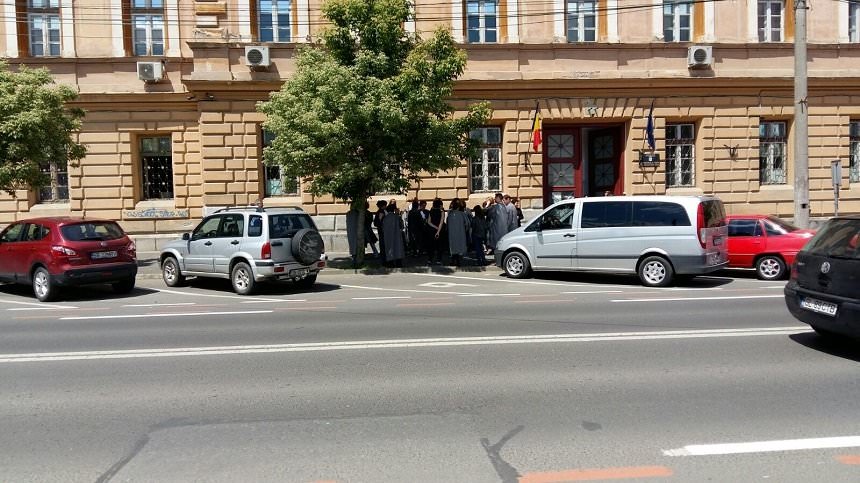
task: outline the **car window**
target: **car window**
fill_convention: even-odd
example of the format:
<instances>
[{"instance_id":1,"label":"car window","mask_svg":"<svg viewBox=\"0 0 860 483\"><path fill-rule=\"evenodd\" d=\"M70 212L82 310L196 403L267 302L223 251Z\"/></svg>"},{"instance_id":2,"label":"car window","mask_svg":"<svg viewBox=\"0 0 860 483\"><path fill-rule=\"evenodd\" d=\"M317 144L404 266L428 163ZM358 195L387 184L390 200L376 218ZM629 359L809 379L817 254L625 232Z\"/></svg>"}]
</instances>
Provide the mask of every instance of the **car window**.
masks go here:
<instances>
[{"instance_id":1,"label":"car window","mask_svg":"<svg viewBox=\"0 0 860 483\"><path fill-rule=\"evenodd\" d=\"M609 201L605 202L599 202L585 203L583 207L581 226L583 228L620 227L631 226L632 220L632 207L633 203L630 201Z\"/></svg>"},{"instance_id":2,"label":"car window","mask_svg":"<svg viewBox=\"0 0 860 483\"><path fill-rule=\"evenodd\" d=\"M633 218L633 226L690 226L691 223L685 209L678 203L653 201L636 201L633 205L634 209Z\"/></svg>"},{"instance_id":3,"label":"car window","mask_svg":"<svg viewBox=\"0 0 860 483\"><path fill-rule=\"evenodd\" d=\"M769 217L763 220L763 222L767 235L772 236L777 236L786 234L796 230L798 230L798 228L777 218Z\"/></svg>"},{"instance_id":4,"label":"car window","mask_svg":"<svg viewBox=\"0 0 860 483\"><path fill-rule=\"evenodd\" d=\"M221 217L221 221L218 232L218 237L239 237L243 236L244 230L244 216L241 214L229 214Z\"/></svg>"},{"instance_id":5,"label":"car window","mask_svg":"<svg viewBox=\"0 0 860 483\"><path fill-rule=\"evenodd\" d=\"M108 221L85 221L87 222L76 223L63 225L60 230L64 239L71 241L102 241L119 239L123 237L124 233L120 227L116 223Z\"/></svg>"},{"instance_id":6,"label":"car window","mask_svg":"<svg viewBox=\"0 0 860 483\"><path fill-rule=\"evenodd\" d=\"M45 227L44 225L34 224L27 224L24 232L23 241L38 241L46 238L49 232L49 228Z\"/></svg>"},{"instance_id":7,"label":"car window","mask_svg":"<svg viewBox=\"0 0 860 483\"><path fill-rule=\"evenodd\" d=\"M551 230L566 229L568 230L572 228L573 216L575 212L575 204L571 203L567 203L555 207L543 214L538 222L540 226L541 230Z\"/></svg>"},{"instance_id":8,"label":"car window","mask_svg":"<svg viewBox=\"0 0 860 483\"><path fill-rule=\"evenodd\" d=\"M11 225L4 230L0 236L0 242L13 242L18 241L23 231L24 225L19 223Z\"/></svg>"},{"instance_id":9,"label":"car window","mask_svg":"<svg viewBox=\"0 0 860 483\"><path fill-rule=\"evenodd\" d=\"M262 235L262 229L263 231L262 222L262 217L257 215L253 215L249 217L248 236L251 237L258 237Z\"/></svg>"},{"instance_id":10,"label":"car window","mask_svg":"<svg viewBox=\"0 0 860 483\"><path fill-rule=\"evenodd\" d=\"M316 228L309 216L305 214L298 214L290 213L288 214L283 214L269 215L269 224L270 238L283 238L292 237L298 231L305 228Z\"/></svg>"},{"instance_id":11,"label":"car window","mask_svg":"<svg viewBox=\"0 0 860 483\"><path fill-rule=\"evenodd\" d=\"M732 237L743 236L760 236L761 233L759 228L758 219L731 219L728 224L728 236Z\"/></svg>"},{"instance_id":12,"label":"car window","mask_svg":"<svg viewBox=\"0 0 860 483\"><path fill-rule=\"evenodd\" d=\"M860 221L856 220L830 220L807 244L803 250L811 254L837 258L844 258L860 260Z\"/></svg>"},{"instance_id":13,"label":"car window","mask_svg":"<svg viewBox=\"0 0 860 483\"><path fill-rule=\"evenodd\" d=\"M198 225L192 233L192 240L195 240L207 238L212 238L216 237L221 220L221 216L214 216L206 219Z\"/></svg>"}]
</instances>

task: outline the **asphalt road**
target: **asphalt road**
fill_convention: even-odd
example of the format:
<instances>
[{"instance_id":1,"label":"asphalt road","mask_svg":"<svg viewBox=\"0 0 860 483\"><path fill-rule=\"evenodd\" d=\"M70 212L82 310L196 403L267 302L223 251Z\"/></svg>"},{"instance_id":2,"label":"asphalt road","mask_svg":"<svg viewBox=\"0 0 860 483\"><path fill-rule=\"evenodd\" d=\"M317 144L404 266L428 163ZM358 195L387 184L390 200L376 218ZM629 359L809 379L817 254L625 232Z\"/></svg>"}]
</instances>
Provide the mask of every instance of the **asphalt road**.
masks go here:
<instances>
[{"instance_id":1,"label":"asphalt road","mask_svg":"<svg viewBox=\"0 0 860 483\"><path fill-rule=\"evenodd\" d=\"M489 270L476 272L369 274L338 271L324 273L314 291L299 291L287 285L268 287L253 297L236 297L224 281L207 281L169 290L159 280L141 280L134 293L120 297L101 287L70 291L57 303L39 304L24 287L0 286L0 481L140 481L539 482L607 479L734 482L755 480L853 482L860 480L860 351L859 346L822 340L788 315L781 297L783 283L761 282L747 276L698 278L682 286L665 289L642 288L633 278L559 274L516 282Z\"/></svg>"}]
</instances>

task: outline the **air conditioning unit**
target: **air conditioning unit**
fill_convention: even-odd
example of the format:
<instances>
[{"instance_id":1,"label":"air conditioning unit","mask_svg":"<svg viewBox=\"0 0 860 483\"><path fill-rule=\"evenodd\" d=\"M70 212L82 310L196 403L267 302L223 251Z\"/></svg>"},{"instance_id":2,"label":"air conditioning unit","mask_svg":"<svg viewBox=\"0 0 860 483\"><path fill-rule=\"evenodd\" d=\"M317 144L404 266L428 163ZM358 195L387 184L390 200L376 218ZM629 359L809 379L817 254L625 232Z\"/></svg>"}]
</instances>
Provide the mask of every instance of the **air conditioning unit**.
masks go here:
<instances>
[{"instance_id":1,"label":"air conditioning unit","mask_svg":"<svg viewBox=\"0 0 860 483\"><path fill-rule=\"evenodd\" d=\"M149 83L157 82L163 78L163 64L159 61L148 61L146 62L137 62L137 71L139 79Z\"/></svg>"},{"instance_id":2,"label":"air conditioning unit","mask_svg":"<svg viewBox=\"0 0 860 483\"><path fill-rule=\"evenodd\" d=\"M268 46L245 46L245 61L247 66L254 67L268 67L270 64L270 54Z\"/></svg>"},{"instance_id":3,"label":"air conditioning unit","mask_svg":"<svg viewBox=\"0 0 860 483\"><path fill-rule=\"evenodd\" d=\"M712 46L695 45L689 47L687 56L688 68L692 69L697 68L709 68L713 63Z\"/></svg>"}]
</instances>

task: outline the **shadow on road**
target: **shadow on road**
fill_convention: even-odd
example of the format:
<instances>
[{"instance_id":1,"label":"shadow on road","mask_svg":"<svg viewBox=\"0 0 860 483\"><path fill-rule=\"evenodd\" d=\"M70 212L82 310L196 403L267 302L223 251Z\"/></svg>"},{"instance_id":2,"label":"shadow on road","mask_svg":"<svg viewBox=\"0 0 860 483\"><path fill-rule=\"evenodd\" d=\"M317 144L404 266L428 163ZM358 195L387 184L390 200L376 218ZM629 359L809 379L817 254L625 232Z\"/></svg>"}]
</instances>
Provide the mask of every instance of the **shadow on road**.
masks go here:
<instances>
[{"instance_id":1,"label":"shadow on road","mask_svg":"<svg viewBox=\"0 0 860 483\"><path fill-rule=\"evenodd\" d=\"M542 272L533 274L532 280L538 280L611 285L625 285L633 287L640 287L641 283L636 275L622 274L614 274L579 272ZM733 279L716 276L690 277L679 276L669 288L675 287L686 288L710 288L723 286L731 283ZM499 278L508 278L504 273L499 273Z\"/></svg>"},{"instance_id":2,"label":"shadow on road","mask_svg":"<svg viewBox=\"0 0 860 483\"><path fill-rule=\"evenodd\" d=\"M110 285L106 284L95 284L91 285L62 287L55 302L64 302L122 299L134 298L156 293L156 291L147 288L139 287L135 287L131 292L122 294L114 293ZM26 298L31 298L34 303L39 303L33 294L33 291L30 285L20 284L2 284L0 287L0 293L4 293L10 295L20 296Z\"/></svg>"},{"instance_id":3,"label":"shadow on road","mask_svg":"<svg viewBox=\"0 0 860 483\"><path fill-rule=\"evenodd\" d=\"M834 336L822 336L813 332L808 332L804 333L790 335L789 338L797 343L814 350L845 359L860 362L860 346L856 340Z\"/></svg>"},{"instance_id":4,"label":"shadow on road","mask_svg":"<svg viewBox=\"0 0 860 483\"><path fill-rule=\"evenodd\" d=\"M321 293L333 291L340 289L340 285L318 281L312 288L302 288L292 282L284 281L286 282L263 283L259 283L253 294L254 295L298 295L312 293ZM229 280L204 277L199 278L191 278L187 280L186 285L187 286L223 293L236 295ZM182 286L175 289L181 290Z\"/></svg>"},{"instance_id":5,"label":"shadow on road","mask_svg":"<svg viewBox=\"0 0 860 483\"><path fill-rule=\"evenodd\" d=\"M483 272L494 265L488 260L487 265L478 265L475 260L465 257L460 267L445 265L428 264L426 257L408 257L403 262L402 267L394 268L385 266L380 259L372 256L366 257L362 266L356 266L352 258L348 256L329 258L328 263L329 267L345 270L353 270L357 273L368 275L383 275L393 273L432 273L451 274L457 272Z\"/></svg>"}]
</instances>

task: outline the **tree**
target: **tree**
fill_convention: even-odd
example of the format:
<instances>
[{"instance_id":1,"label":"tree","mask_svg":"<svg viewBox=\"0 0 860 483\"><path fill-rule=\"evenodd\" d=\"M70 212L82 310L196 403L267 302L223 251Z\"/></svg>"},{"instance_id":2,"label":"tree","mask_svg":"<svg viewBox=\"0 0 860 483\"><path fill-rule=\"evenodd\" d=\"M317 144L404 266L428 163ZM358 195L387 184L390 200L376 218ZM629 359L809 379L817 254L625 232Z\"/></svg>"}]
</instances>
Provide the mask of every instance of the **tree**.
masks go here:
<instances>
[{"instance_id":1,"label":"tree","mask_svg":"<svg viewBox=\"0 0 860 483\"><path fill-rule=\"evenodd\" d=\"M78 108L68 108L67 103L77 98L77 93L70 86L56 85L48 69L31 69L23 66L16 72L10 71L7 63L0 60L0 189L14 196L14 190L36 188L50 183L50 178L41 168L51 162L63 168L67 163L79 160L86 155L85 146L74 141L72 133L80 128L84 111Z\"/></svg>"},{"instance_id":2,"label":"tree","mask_svg":"<svg viewBox=\"0 0 860 483\"><path fill-rule=\"evenodd\" d=\"M463 115L456 117L448 100L452 95L455 81L465 70L466 54L456 47L449 31L440 28L427 40L406 32L404 25L410 18L410 0L330 0L323 7L323 15L332 25L322 33L322 43L304 48L297 54L297 70L269 100L257 107L268 117L263 126L276 136L264 153L266 163L280 165L287 176L304 178L312 194L330 194L351 204L351 210L357 210L356 264L363 263L365 202L369 197L379 192L405 192L421 173L432 174L457 167L462 160L474 154L476 145L469 137L470 131L485 123L491 113L487 103L472 104Z\"/></svg>"}]
</instances>

